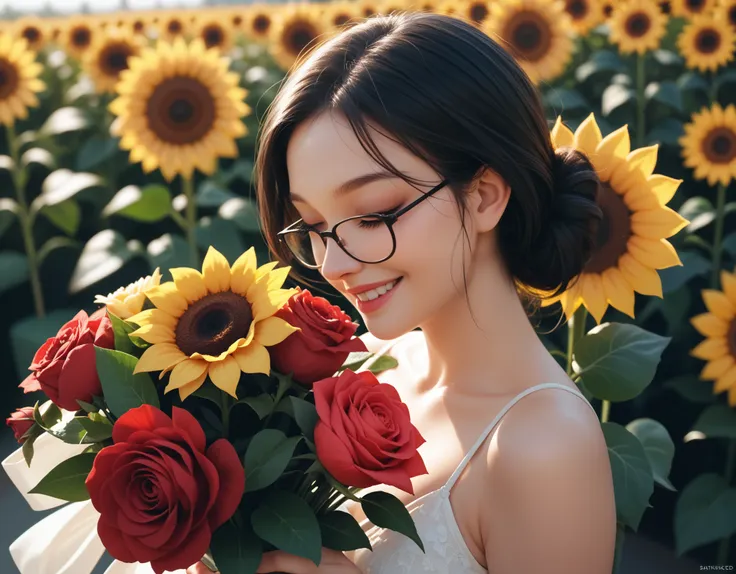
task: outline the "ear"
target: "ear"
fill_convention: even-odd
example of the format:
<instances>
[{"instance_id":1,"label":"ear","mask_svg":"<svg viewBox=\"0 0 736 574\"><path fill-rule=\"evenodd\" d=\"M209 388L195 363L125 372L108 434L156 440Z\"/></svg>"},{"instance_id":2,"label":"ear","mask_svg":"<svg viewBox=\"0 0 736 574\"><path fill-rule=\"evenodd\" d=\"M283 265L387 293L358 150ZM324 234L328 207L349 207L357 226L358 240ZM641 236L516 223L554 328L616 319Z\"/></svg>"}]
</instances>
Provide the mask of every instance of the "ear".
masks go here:
<instances>
[{"instance_id":1,"label":"ear","mask_svg":"<svg viewBox=\"0 0 736 574\"><path fill-rule=\"evenodd\" d=\"M468 207L474 220L475 229L479 232L488 232L496 227L506 208L510 197L510 187L500 175L492 169L484 167L469 197Z\"/></svg>"}]
</instances>

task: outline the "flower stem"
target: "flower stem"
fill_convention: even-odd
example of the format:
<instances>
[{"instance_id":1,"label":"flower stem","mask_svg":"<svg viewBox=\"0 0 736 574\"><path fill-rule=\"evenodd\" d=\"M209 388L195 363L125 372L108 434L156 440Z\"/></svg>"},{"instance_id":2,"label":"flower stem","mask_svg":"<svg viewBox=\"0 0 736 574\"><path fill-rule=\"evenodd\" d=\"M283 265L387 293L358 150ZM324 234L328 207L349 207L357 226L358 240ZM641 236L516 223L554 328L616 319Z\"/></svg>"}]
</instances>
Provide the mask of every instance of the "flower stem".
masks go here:
<instances>
[{"instance_id":1,"label":"flower stem","mask_svg":"<svg viewBox=\"0 0 736 574\"><path fill-rule=\"evenodd\" d=\"M645 138L645 107L646 103L645 98L645 54L637 54L636 59L636 87L637 93L636 97L637 109L637 124L636 135L637 147L640 148L644 146Z\"/></svg>"},{"instance_id":2,"label":"flower stem","mask_svg":"<svg viewBox=\"0 0 736 574\"><path fill-rule=\"evenodd\" d=\"M33 222L34 218L29 207L25 194L25 188L27 181L27 173L20 161L20 151L13 124L6 127L7 138L13 164L11 173L13 181L18 204L18 216L21 229L27 258L35 312L36 316L40 318L45 316L45 306L43 296L37 252L33 236Z\"/></svg>"},{"instance_id":3,"label":"flower stem","mask_svg":"<svg viewBox=\"0 0 736 574\"><path fill-rule=\"evenodd\" d=\"M187 240L189 245L191 263L193 267L197 267L199 263L199 254L196 241L197 208L194 187L194 182L193 177L182 177L182 188L187 200L185 215Z\"/></svg>"},{"instance_id":4,"label":"flower stem","mask_svg":"<svg viewBox=\"0 0 736 574\"><path fill-rule=\"evenodd\" d=\"M731 438L728 443L725 467L725 477L726 485L730 486L734 476L734 472L736 469L736 439ZM718 547L716 564L721 565L727 564L731 537L727 536L721 540Z\"/></svg>"},{"instance_id":5,"label":"flower stem","mask_svg":"<svg viewBox=\"0 0 736 574\"><path fill-rule=\"evenodd\" d=\"M715 227L712 252L713 256L712 265L711 288L717 289L719 284L719 277L721 265L722 245L724 226L725 212L726 186L721 183L717 189L717 198Z\"/></svg>"},{"instance_id":6,"label":"flower stem","mask_svg":"<svg viewBox=\"0 0 736 574\"><path fill-rule=\"evenodd\" d=\"M567 359L566 369L568 376L572 377L574 375L572 366L574 355L574 347L578 340L585 335L586 329L587 310L582 304L574 313L568 322Z\"/></svg>"}]
</instances>

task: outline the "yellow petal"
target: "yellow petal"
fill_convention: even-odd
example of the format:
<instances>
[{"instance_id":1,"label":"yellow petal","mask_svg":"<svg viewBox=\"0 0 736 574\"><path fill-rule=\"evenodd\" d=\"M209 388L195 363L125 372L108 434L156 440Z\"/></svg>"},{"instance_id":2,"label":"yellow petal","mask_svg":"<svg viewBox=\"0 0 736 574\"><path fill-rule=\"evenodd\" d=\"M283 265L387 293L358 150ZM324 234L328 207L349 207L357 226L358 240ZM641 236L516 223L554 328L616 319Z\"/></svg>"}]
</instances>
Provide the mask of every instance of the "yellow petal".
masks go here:
<instances>
[{"instance_id":1,"label":"yellow petal","mask_svg":"<svg viewBox=\"0 0 736 574\"><path fill-rule=\"evenodd\" d=\"M175 343L175 335L173 329L161 324L151 324L142 326L138 329L129 335L139 337L149 343L155 344L164 343Z\"/></svg>"},{"instance_id":2,"label":"yellow petal","mask_svg":"<svg viewBox=\"0 0 736 574\"><path fill-rule=\"evenodd\" d=\"M727 321L731 321L736 314L736 311L734 306L722 291L707 289L702 290L702 295L705 305L712 314Z\"/></svg>"},{"instance_id":3,"label":"yellow petal","mask_svg":"<svg viewBox=\"0 0 736 574\"><path fill-rule=\"evenodd\" d=\"M607 298L613 307L633 318L634 318L635 298L634 292L632 286L628 283L619 269L614 267L607 269L602 273L602 277L604 289Z\"/></svg>"},{"instance_id":4,"label":"yellow petal","mask_svg":"<svg viewBox=\"0 0 736 574\"><path fill-rule=\"evenodd\" d=\"M236 260L231 269L231 290L236 293L245 296L250 286L255 279L255 273L257 266L257 261L255 251L252 246Z\"/></svg>"},{"instance_id":5,"label":"yellow petal","mask_svg":"<svg viewBox=\"0 0 736 574\"><path fill-rule=\"evenodd\" d=\"M237 399L236 389L240 379L241 371L236 361L232 356L228 356L223 360L219 362L210 364L209 369L209 375L214 385L227 393Z\"/></svg>"},{"instance_id":6,"label":"yellow petal","mask_svg":"<svg viewBox=\"0 0 736 574\"><path fill-rule=\"evenodd\" d=\"M176 344L170 343L161 343L152 346L145 350L136 365L134 371L135 374L145 372L167 370L187 358L185 354L180 350Z\"/></svg>"},{"instance_id":7,"label":"yellow petal","mask_svg":"<svg viewBox=\"0 0 736 574\"><path fill-rule=\"evenodd\" d=\"M722 375L716 380L714 387L714 393L719 394L729 389L733 390L736 386L736 366L729 369Z\"/></svg>"},{"instance_id":8,"label":"yellow petal","mask_svg":"<svg viewBox=\"0 0 736 574\"><path fill-rule=\"evenodd\" d=\"M629 210L633 212L638 211L642 211L656 209L663 205L644 180L643 176L639 176L641 182L628 188L624 195L624 201Z\"/></svg>"},{"instance_id":9,"label":"yellow petal","mask_svg":"<svg viewBox=\"0 0 736 574\"><path fill-rule=\"evenodd\" d=\"M291 334L300 330L279 317L271 316L257 323L255 327L255 341L265 347L276 345L284 340Z\"/></svg>"},{"instance_id":10,"label":"yellow petal","mask_svg":"<svg viewBox=\"0 0 736 574\"><path fill-rule=\"evenodd\" d=\"M641 263L646 266L656 269L662 269L682 265L678 255L673 246L665 239L650 239L633 235L629 239L627 246L627 250Z\"/></svg>"},{"instance_id":11,"label":"yellow petal","mask_svg":"<svg viewBox=\"0 0 736 574\"><path fill-rule=\"evenodd\" d=\"M729 350L726 339L724 338L707 338L690 351L691 356L704 360L713 360L728 354Z\"/></svg>"},{"instance_id":12,"label":"yellow petal","mask_svg":"<svg viewBox=\"0 0 736 574\"><path fill-rule=\"evenodd\" d=\"M722 269L720 275L721 280L721 284L724 293L735 308L736 306L736 273L732 274Z\"/></svg>"},{"instance_id":13,"label":"yellow petal","mask_svg":"<svg viewBox=\"0 0 736 574\"><path fill-rule=\"evenodd\" d=\"M275 314L289 299L292 295L297 293L296 289L288 290L267 291L263 284L254 284L248 291L247 297L251 302L255 321L260 321Z\"/></svg>"},{"instance_id":14,"label":"yellow petal","mask_svg":"<svg viewBox=\"0 0 736 574\"><path fill-rule=\"evenodd\" d=\"M683 180L675 179L659 174L654 174L648 178L650 189L659 201L660 205L666 205L674 196L679 186Z\"/></svg>"},{"instance_id":15,"label":"yellow petal","mask_svg":"<svg viewBox=\"0 0 736 574\"><path fill-rule=\"evenodd\" d=\"M170 376L169 383L166 388L165 392L182 387L196 380L208 371L208 363L204 361L195 359L186 359L175 366L172 371Z\"/></svg>"},{"instance_id":16,"label":"yellow petal","mask_svg":"<svg viewBox=\"0 0 736 574\"><path fill-rule=\"evenodd\" d=\"M247 373L261 373L270 375L270 356L266 348L259 344L254 342L248 346L238 350L232 355L242 372Z\"/></svg>"},{"instance_id":17,"label":"yellow petal","mask_svg":"<svg viewBox=\"0 0 736 574\"><path fill-rule=\"evenodd\" d=\"M597 323L600 323L606 310L608 305L606 299L601 276L598 274L584 274L581 280L581 285L582 295L586 307L595 319Z\"/></svg>"},{"instance_id":18,"label":"yellow petal","mask_svg":"<svg viewBox=\"0 0 736 574\"><path fill-rule=\"evenodd\" d=\"M729 328L729 323L726 321L710 313L703 313L691 318L690 321L694 328L701 334L706 337L722 338L727 335Z\"/></svg>"},{"instance_id":19,"label":"yellow petal","mask_svg":"<svg viewBox=\"0 0 736 574\"><path fill-rule=\"evenodd\" d=\"M726 355L709 362L702 370L700 376L701 379L707 379L714 380L719 378L724 375L727 371L733 367L736 363L731 355Z\"/></svg>"},{"instance_id":20,"label":"yellow petal","mask_svg":"<svg viewBox=\"0 0 736 574\"><path fill-rule=\"evenodd\" d=\"M288 276L291 269L289 266L275 269L269 273L267 284L267 288L270 290L280 289L283 285Z\"/></svg>"},{"instance_id":21,"label":"yellow petal","mask_svg":"<svg viewBox=\"0 0 736 574\"><path fill-rule=\"evenodd\" d=\"M203 278L200 272L194 269L188 268L172 268L170 271L177 288L181 294L185 297L190 305L206 296L208 292Z\"/></svg>"},{"instance_id":22,"label":"yellow petal","mask_svg":"<svg viewBox=\"0 0 736 574\"><path fill-rule=\"evenodd\" d=\"M278 265L278 261L271 261L261 266L256 270L255 279L256 282L259 281L265 277Z\"/></svg>"},{"instance_id":23,"label":"yellow petal","mask_svg":"<svg viewBox=\"0 0 736 574\"><path fill-rule=\"evenodd\" d=\"M167 313L158 309L148 309L130 317L126 320L141 326L154 324L158 324L166 326L174 330L178 322L178 318L174 317Z\"/></svg>"},{"instance_id":24,"label":"yellow petal","mask_svg":"<svg viewBox=\"0 0 736 574\"><path fill-rule=\"evenodd\" d=\"M640 148L633 151L627 156L627 161L632 169L637 169L647 178L652 175L656 165L657 157L658 145L656 144L651 146Z\"/></svg>"},{"instance_id":25,"label":"yellow petal","mask_svg":"<svg viewBox=\"0 0 736 574\"><path fill-rule=\"evenodd\" d=\"M603 181L609 181L612 169L625 160L630 151L630 139L627 125L625 125L609 134L598 144L593 160L597 171Z\"/></svg>"},{"instance_id":26,"label":"yellow petal","mask_svg":"<svg viewBox=\"0 0 736 574\"><path fill-rule=\"evenodd\" d=\"M167 282L160 285L152 287L146 291L146 295L156 308L165 312L174 317L178 318L185 312L188 307L187 301L182 294L178 292L177 288L174 282Z\"/></svg>"},{"instance_id":27,"label":"yellow petal","mask_svg":"<svg viewBox=\"0 0 736 574\"><path fill-rule=\"evenodd\" d=\"M189 396L200 388L204 382L206 377L207 373L205 372L195 380L179 388L179 392L180 400L183 401Z\"/></svg>"},{"instance_id":28,"label":"yellow petal","mask_svg":"<svg viewBox=\"0 0 736 574\"><path fill-rule=\"evenodd\" d=\"M652 239L657 239L669 237L675 234L687 225L688 221L671 209L661 205L658 209L634 212L631 217L632 229L635 234Z\"/></svg>"},{"instance_id":29,"label":"yellow petal","mask_svg":"<svg viewBox=\"0 0 736 574\"><path fill-rule=\"evenodd\" d=\"M202 273L206 287L210 292L215 293L225 291L230 289L230 267L226 258L215 249L214 247L210 246L203 262Z\"/></svg>"},{"instance_id":30,"label":"yellow petal","mask_svg":"<svg viewBox=\"0 0 736 574\"><path fill-rule=\"evenodd\" d=\"M567 147L573 147L574 137L573 132L562 123L561 116L558 116L555 124L551 132L551 138L554 148Z\"/></svg>"},{"instance_id":31,"label":"yellow petal","mask_svg":"<svg viewBox=\"0 0 736 574\"><path fill-rule=\"evenodd\" d=\"M645 266L640 263L629 253L625 253L619 259L618 265L624 277L634 290L644 295L663 297L662 290L661 279L655 270Z\"/></svg>"},{"instance_id":32,"label":"yellow petal","mask_svg":"<svg viewBox=\"0 0 736 574\"><path fill-rule=\"evenodd\" d=\"M579 126L575 133L574 140L574 147L582 151L589 157L595 155L598 145L602 140L602 135L592 112Z\"/></svg>"}]
</instances>

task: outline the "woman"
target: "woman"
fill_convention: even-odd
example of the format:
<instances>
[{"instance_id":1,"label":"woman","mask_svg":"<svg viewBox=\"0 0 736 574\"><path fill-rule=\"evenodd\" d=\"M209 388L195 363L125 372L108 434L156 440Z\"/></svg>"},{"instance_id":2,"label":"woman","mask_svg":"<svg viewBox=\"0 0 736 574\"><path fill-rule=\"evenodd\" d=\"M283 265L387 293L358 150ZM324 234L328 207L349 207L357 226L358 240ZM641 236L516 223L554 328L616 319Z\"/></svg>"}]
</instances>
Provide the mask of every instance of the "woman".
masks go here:
<instances>
[{"instance_id":1,"label":"woman","mask_svg":"<svg viewBox=\"0 0 736 574\"><path fill-rule=\"evenodd\" d=\"M414 496L386 487L408 504L427 553L397 532L369 528L373 549L346 554L325 549L321 565L278 551L266 553L258 572L407 574L436 573L551 574L608 574L612 571L616 516L609 458L597 415L537 337L524 308L534 294L561 292L581 272L592 251L601 214L596 198L600 183L586 156L570 149L554 152L538 92L510 55L469 23L441 15L417 13L374 18L348 29L316 50L286 81L269 110L261 132L257 163L259 208L268 245L284 264L315 268L326 281L357 307L371 335L363 336L371 351L391 352L400 365L379 375L379 380L395 385L426 442L420 449L429 473L413 479ZM365 517L357 507L347 507L359 520Z\"/></svg>"}]
</instances>

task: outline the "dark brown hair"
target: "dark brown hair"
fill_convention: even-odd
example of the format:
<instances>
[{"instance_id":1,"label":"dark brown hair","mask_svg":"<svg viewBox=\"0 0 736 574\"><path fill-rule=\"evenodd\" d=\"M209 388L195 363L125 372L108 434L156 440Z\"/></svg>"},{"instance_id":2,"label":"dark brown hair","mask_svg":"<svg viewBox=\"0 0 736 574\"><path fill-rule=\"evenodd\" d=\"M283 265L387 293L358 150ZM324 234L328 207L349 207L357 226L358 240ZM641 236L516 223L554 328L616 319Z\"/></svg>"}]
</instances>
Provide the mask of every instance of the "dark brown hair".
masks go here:
<instances>
[{"instance_id":1,"label":"dark brown hair","mask_svg":"<svg viewBox=\"0 0 736 574\"><path fill-rule=\"evenodd\" d=\"M453 17L427 13L403 13L371 18L339 34L312 52L288 77L269 109L260 132L256 164L257 192L262 228L270 250L282 263L294 266L293 277L309 285L287 248L279 243L275 234L299 217L289 200L289 183L286 159L287 144L296 126L312 116L328 110L344 115L366 152L380 165L411 184L420 183L397 170L377 149L369 130L375 128L405 146L450 182L464 225L465 195L485 166L495 171L510 185L511 197L497 228L499 250L520 291L564 292L572 279L581 273L595 246L597 229L602 213L596 202L600 181L586 156L568 147L554 151L539 94L523 70L503 48L475 26Z\"/></svg>"}]
</instances>

